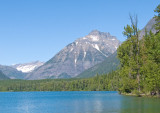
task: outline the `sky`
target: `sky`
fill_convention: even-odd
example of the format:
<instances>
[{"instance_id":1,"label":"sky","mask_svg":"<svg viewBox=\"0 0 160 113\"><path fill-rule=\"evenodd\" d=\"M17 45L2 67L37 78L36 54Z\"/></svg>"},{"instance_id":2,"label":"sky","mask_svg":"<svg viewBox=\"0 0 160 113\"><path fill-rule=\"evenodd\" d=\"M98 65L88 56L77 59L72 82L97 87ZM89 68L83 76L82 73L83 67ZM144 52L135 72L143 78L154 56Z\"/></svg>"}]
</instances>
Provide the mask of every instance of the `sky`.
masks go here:
<instances>
[{"instance_id":1,"label":"sky","mask_svg":"<svg viewBox=\"0 0 160 113\"><path fill-rule=\"evenodd\" d=\"M44 62L49 60L51 58L68 44L73 42L78 38L85 36L91 31L96 29L102 32L108 32L112 35L115 36L122 42L126 39L122 34L124 26L130 23L129 14L136 15L138 16L138 26L141 30L154 15L155 15L154 10L160 2L159 0L0 0L0 64L5 65L10 65L20 63L25 63L39 60Z\"/></svg>"}]
</instances>

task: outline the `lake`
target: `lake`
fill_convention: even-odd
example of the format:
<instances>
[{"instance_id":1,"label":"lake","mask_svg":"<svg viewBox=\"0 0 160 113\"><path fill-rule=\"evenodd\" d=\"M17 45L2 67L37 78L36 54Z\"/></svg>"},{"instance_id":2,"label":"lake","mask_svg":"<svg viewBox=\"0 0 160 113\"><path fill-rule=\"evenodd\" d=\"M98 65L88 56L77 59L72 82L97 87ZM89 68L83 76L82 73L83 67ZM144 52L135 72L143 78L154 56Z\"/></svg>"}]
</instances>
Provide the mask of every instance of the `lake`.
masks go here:
<instances>
[{"instance_id":1,"label":"lake","mask_svg":"<svg viewBox=\"0 0 160 113\"><path fill-rule=\"evenodd\" d=\"M72 91L74 92L69 91L67 92L0 92L0 113L160 113L160 99L156 98L148 98L124 96L120 95L115 91L90 91L86 92Z\"/></svg>"}]
</instances>

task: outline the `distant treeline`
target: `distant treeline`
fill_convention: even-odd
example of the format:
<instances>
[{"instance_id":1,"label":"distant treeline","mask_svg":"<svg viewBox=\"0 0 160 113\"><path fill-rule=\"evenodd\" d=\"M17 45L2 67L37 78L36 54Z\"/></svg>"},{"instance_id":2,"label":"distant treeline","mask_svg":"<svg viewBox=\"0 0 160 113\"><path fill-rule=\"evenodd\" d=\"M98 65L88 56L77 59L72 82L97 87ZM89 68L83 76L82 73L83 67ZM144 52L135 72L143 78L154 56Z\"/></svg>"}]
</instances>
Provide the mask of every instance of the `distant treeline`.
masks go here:
<instances>
[{"instance_id":1,"label":"distant treeline","mask_svg":"<svg viewBox=\"0 0 160 113\"><path fill-rule=\"evenodd\" d=\"M99 75L96 76L92 78L84 79L53 79L35 80L1 80L0 83L0 91L104 91L117 90L118 87L116 83L118 83L116 76L116 72L112 72L112 73L104 75L99 76Z\"/></svg>"}]
</instances>

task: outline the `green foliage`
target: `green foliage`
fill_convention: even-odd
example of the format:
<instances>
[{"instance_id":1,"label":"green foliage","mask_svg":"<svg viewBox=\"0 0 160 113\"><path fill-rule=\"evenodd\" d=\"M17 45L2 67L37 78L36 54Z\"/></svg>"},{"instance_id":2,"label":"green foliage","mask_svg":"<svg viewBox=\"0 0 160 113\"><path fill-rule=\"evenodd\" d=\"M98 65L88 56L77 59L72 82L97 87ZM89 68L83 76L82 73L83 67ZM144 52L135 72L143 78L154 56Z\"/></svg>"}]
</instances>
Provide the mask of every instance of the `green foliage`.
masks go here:
<instances>
[{"instance_id":1,"label":"green foliage","mask_svg":"<svg viewBox=\"0 0 160 113\"><path fill-rule=\"evenodd\" d=\"M160 28L160 4L159 4L154 11L156 13L157 13L159 14L155 16L155 20L158 22L155 24L156 31L157 29L159 32Z\"/></svg>"},{"instance_id":2,"label":"green foliage","mask_svg":"<svg viewBox=\"0 0 160 113\"><path fill-rule=\"evenodd\" d=\"M135 25L132 19L131 20L132 26L135 26L131 28L128 24L124 29L123 35L127 36L127 40L119 47L117 51L118 57L120 60L119 81L120 79L119 86L119 91L125 93L133 93L137 95L140 95L140 93L151 94L155 94L160 95L160 32L155 33L154 35L151 31L150 33L145 35L142 40L139 40L138 33L138 31L132 34L132 31L136 31ZM160 5L156 8L155 12L159 13L156 17L157 24L156 25L156 29L159 30L160 16Z\"/></svg>"},{"instance_id":3,"label":"green foliage","mask_svg":"<svg viewBox=\"0 0 160 113\"><path fill-rule=\"evenodd\" d=\"M158 33L155 35L154 36L151 32L150 35L144 38L144 44L143 48L146 50L143 54L143 67L142 65L141 70L143 81L144 86L143 86L146 92L148 91L149 93L149 91L154 92L159 92L160 90L160 81L159 83L160 79L160 33Z\"/></svg>"},{"instance_id":4,"label":"green foliage","mask_svg":"<svg viewBox=\"0 0 160 113\"><path fill-rule=\"evenodd\" d=\"M0 83L0 91L100 91L117 90L118 88L117 76L117 72L111 72L111 73L99 76L98 75L92 78L84 79L54 79L36 80L1 80Z\"/></svg>"},{"instance_id":5,"label":"green foliage","mask_svg":"<svg viewBox=\"0 0 160 113\"><path fill-rule=\"evenodd\" d=\"M125 28L124 26L124 30L123 35L127 37L128 38L132 36L133 34L133 30L131 26L129 25L128 24Z\"/></svg>"}]
</instances>

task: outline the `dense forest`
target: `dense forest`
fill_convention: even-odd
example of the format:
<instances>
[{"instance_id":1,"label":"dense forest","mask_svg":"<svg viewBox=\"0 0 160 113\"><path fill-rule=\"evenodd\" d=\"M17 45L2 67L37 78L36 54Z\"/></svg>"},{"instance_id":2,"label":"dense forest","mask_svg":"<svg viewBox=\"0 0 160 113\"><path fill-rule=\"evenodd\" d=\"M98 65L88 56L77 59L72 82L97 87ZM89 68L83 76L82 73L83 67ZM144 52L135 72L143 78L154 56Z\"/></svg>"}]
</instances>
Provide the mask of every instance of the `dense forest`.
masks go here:
<instances>
[{"instance_id":1,"label":"dense forest","mask_svg":"<svg viewBox=\"0 0 160 113\"><path fill-rule=\"evenodd\" d=\"M0 83L0 91L102 91L117 90L118 88L119 87L115 84L118 83L116 74L117 76L116 72L112 72L112 73L105 75L98 76L100 75L98 75L92 78L84 79L54 79L36 80L1 80Z\"/></svg>"},{"instance_id":2,"label":"dense forest","mask_svg":"<svg viewBox=\"0 0 160 113\"><path fill-rule=\"evenodd\" d=\"M123 42L117 51L117 56L120 61L120 64L119 69L108 74L105 74L100 76L98 75L94 77L82 79L83 78L67 79L57 79L35 80L1 80L0 83L0 91L107 91L116 90L120 92L120 93L127 94L127 93L131 94L142 95L142 94L147 95L160 95L160 31L160 5L158 5L154 12L159 14L158 15L154 17L156 21L156 23L153 27L157 30L157 34L154 34L150 31L146 31L145 35L140 41L139 37L138 22L136 15L135 17L130 16L131 24L124 27L124 31L123 33L127 38L127 40Z\"/></svg>"},{"instance_id":3,"label":"dense forest","mask_svg":"<svg viewBox=\"0 0 160 113\"><path fill-rule=\"evenodd\" d=\"M139 94L154 95L159 95L160 93L160 31L159 33L160 27L160 5L158 5L158 6L154 11L159 15L154 17L156 21L156 23L153 27L157 30L157 34L154 34L150 31L146 31L145 35L140 41L139 38L139 31L137 25L137 17L134 17L130 16L131 24L124 27L124 31L123 33L127 38L127 39L118 49L117 55L120 60L120 64L121 64L119 72L120 79L119 86L119 91L125 93Z\"/></svg>"}]
</instances>

